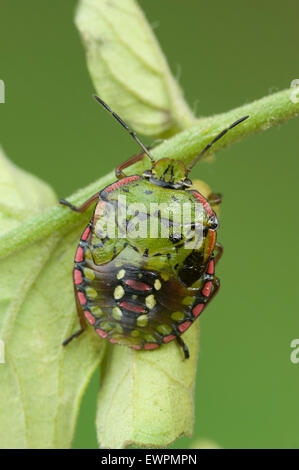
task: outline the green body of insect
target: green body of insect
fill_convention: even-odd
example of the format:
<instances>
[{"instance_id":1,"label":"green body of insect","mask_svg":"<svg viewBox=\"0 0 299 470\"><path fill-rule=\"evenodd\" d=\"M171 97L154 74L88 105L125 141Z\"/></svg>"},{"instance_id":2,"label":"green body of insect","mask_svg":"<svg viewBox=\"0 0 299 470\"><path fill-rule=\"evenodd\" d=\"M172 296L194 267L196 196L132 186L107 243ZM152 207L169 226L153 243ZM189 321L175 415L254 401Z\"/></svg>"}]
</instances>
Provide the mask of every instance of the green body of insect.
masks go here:
<instances>
[{"instance_id":1,"label":"green body of insect","mask_svg":"<svg viewBox=\"0 0 299 470\"><path fill-rule=\"evenodd\" d=\"M76 208L66 201L60 201L74 210L81 212L97 199L93 217L83 233L75 256L74 277L75 294L82 329L70 337L64 344L82 332L87 320L102 338L137 349L151 350L176 339L188 358L188 350L181 337L198 317L219 288L219 282L214 273L214 267L223 250L216 244L217 218L211 205L219 202L215 194L206 199L197 191L190 189L192 183L187 177L187 170L181 162L166 158L152 163L152 168L141 175L124 176L122 170L143 157L145 153L132 157L129 161L117 168L116 173L119 180L100 191L80 207ZM218 254L214 260L214 249L218 249ZM112 114L127 128L117 115ZM151 157L147 149L142 149ZM108 106L98 99L109 110Z\"/></svg>"}]
</instances>

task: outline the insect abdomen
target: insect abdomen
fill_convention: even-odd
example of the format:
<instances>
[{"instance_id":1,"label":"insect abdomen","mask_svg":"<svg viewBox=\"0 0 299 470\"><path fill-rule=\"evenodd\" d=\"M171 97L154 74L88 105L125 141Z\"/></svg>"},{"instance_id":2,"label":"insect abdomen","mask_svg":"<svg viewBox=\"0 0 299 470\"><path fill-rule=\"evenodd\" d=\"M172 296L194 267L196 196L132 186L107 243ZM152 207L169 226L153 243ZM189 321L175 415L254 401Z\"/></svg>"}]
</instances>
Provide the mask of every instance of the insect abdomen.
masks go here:
<instances>
[{"instance_id":1,"label":"insect abdomen","mask_svg":"<svg viewBox=\"0 0 299 470\"><path fill-rule=\"evenodd\" d=\"M113 343L124 344L136 349L155 349L164 343L168 343L185 332L202 311L210 294L214 272L214 265L211 259L203 279L203 284L196 294L183 285L174 277L164 280L158 272L143 267L146 261L141 254L139 264L130 264L116 256L112 261L97 266L94 262L89 244L91 232L90 223L83 233L75 257L74 278L75 292L83 314L99 335Z\"/></svg>"}]
</instances>

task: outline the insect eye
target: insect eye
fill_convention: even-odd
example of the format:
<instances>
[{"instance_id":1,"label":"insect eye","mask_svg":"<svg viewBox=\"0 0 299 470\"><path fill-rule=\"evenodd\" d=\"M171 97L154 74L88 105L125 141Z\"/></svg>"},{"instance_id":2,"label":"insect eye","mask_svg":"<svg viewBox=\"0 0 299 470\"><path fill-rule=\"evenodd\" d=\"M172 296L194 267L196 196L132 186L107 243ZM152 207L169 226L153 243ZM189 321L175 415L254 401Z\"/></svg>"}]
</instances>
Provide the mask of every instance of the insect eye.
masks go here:
<instances>
[{"instance_id":1,"label":"insect eye","mask_svg":"<svg viewBox=\"0 0 299 470\"><path fill-rule=\"evenodd\" d=\"M218 219L215 217L211 217L209 220L209 225L211 229L216 230L218 229L219 225Z\"/></svg>"},{"instance_id":2,"label":"insect eye","mask_svg":"<svg viewBox=\"0 0 299 470\"><path fill-rule=\"evenodd\" d=\"M183 185L187 187L191 187L192 185L192 181L190 179L186 179L183 181Z\"/></svg>"},{"instance_id":3,"label":"insect eye","mask_svg":"<svg viewBox=\"0 0 299 470\"><path fill-rule=\"evenodd\" d=\"M153 175L152 174L151 170L147 170L145 171L144 171L143 175L145 178L149 178Z\"/></svg>"}]
</instances>

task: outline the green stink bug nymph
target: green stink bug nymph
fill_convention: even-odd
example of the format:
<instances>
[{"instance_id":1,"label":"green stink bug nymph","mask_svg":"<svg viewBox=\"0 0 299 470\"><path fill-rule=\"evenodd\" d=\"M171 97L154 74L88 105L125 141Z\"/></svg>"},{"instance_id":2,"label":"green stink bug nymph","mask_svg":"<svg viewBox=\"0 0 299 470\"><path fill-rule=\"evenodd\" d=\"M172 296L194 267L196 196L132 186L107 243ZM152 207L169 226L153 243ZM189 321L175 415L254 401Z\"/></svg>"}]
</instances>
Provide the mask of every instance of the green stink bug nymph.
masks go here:
<instances>
[{"instance_id":1,"label":"green stink bug nymph","mask_svg":"<svg viewBox=\"0 0 299 470\"><path fill-rule=\"evenodd\" d=\"M59 202L78 212L83 212L92 204L97 201L92 218L82 235L76 253L73 273L75 296L81 329L68 338L63 344L67 344L85 330L87 322L94 327L99 336L111 342L128 346L137 350L153 350L175 339L183 349L185 358L189 357L188 349L181 336L199 316L220 288L220 281L215 275L215 266L220 258L223 250L216 240L218 224L217 216L211 206L221 202L219 195L211 194L207 198L192 188L192 181L187 177L192 168L214 143L228 131L249 117L241 118L214 138L193 161L187 169L182 162L166 157L155 162L150 152L120 117L111 110L99 97L95 97L133 137L142 149L142 153L132 157L115 169L117 180L94 195L78 208L63 199ZM125 175L122 171L145 156L149 157L152 167L141 175Z\"/></svg>"}]
</instances>

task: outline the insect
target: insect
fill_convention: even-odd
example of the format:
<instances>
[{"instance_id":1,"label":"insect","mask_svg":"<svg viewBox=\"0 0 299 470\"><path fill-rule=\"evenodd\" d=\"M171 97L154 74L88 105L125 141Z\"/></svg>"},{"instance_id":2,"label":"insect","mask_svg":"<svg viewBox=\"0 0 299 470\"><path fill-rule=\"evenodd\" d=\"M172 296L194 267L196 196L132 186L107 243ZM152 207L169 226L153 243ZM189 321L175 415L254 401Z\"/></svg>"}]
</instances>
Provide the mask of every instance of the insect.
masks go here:
<instances>
[{"instance_id":1,"label":"insect","mask_svg":"<svg viewBox=\"0 0 299 470\"><path fill-rule=\"evenodd\" d=\"M155 161L150 151L127 125L104 101L95 95L96 100L128 131L143 150L116 168L115 172L117 180L98 192L77 208L65 199L59 202L74 211L82 213L91 205L96 202L92 218L83 232L75 256L73 274L76 304L81 328L63 342L64 346L84 331L88 323L94 327L99 336L111 342L128 346L137 350L153 350L175 339L182 349L185 358L189 358L189 351L181 336L199 316L220 288L220 281L215 275L215 267L224 250L216 240L218 224L217 216L212 208L221 202L220 195L212 193L206 198L193 188L188 175L193 167L214 143L230 130L249 117L243 117L224 130L211 141L187 168L182 162L167 157ZM144 171L143 175L134 174L127 176L123 170L147 156L151 163L151 169ZM194 217L187 221L175 218L176 211L165 217L160 209L162 203L169 209L189 207ZM147 229L156 226L156 236L152 236L152 232L136 237L136 228L138 224ZM109 232L113 224L117 234ZM163 229L167 229L166 236L160 236ZM152 207L158 204L158 208L152 212Z\"/></svg>"}]
</instances>

